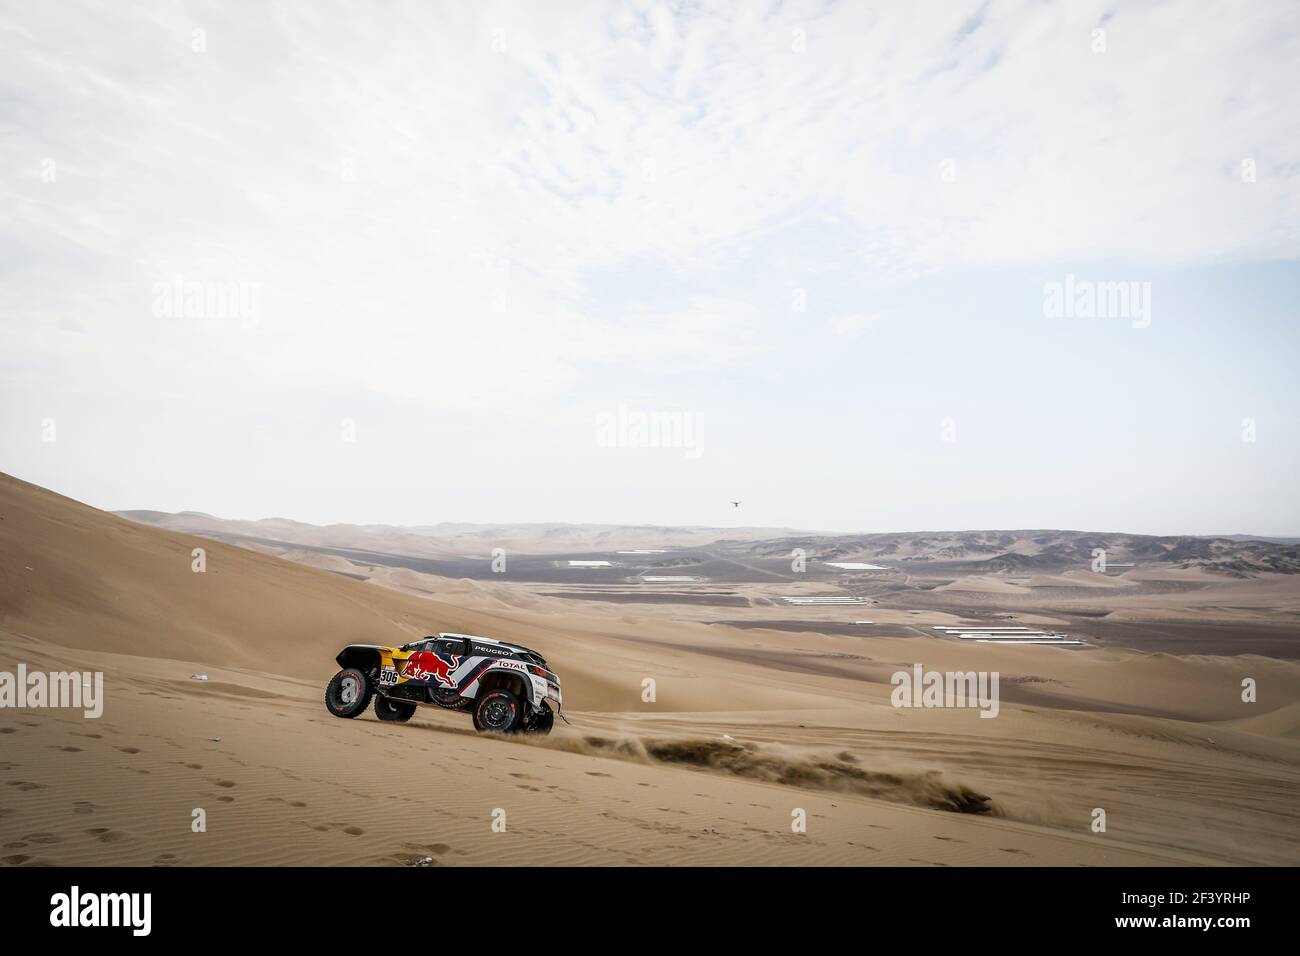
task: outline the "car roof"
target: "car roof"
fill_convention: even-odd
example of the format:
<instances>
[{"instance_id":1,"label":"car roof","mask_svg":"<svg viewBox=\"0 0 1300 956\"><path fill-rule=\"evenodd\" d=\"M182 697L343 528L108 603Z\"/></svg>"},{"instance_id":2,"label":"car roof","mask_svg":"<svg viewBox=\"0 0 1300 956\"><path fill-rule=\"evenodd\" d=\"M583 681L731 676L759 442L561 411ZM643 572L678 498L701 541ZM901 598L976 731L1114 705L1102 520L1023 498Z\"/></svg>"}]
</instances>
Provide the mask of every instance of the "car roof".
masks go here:
<instances>
[{"instance_id":1,"label":"car roof","mask_svg":"<svg viewBox=\"0 0 1300 956\"><path fill-rule=\"evenodd\" d=\"M468 638L473 640L514 650L537 654L537 652L525 646L513 643L485 637L478 635L454 632L440 632L437 636L441 638Z\"/></svg>"}]
</instances>

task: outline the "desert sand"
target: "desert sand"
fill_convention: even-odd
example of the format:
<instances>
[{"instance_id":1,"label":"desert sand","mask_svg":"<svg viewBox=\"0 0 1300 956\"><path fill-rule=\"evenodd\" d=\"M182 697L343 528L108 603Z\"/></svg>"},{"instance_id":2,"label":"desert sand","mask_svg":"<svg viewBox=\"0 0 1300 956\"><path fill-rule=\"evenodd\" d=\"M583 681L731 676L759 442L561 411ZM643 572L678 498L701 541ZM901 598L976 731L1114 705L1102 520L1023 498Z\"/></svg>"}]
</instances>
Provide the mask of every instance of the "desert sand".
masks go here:
<instances>
[{"instance_id":1,"label":"desert sand","mask_svg":"<svg viewBox=\"0 0 1300 956\"><path fill-rule=\"evenodd\" d=\"M533 864L1058 865L1297 864L1300 850L1300 662L1251 654L1175 655L1106 644L1081 649L979 645L934 637L927 629L965 619L947 600L1027 601L1040 591L1078 593L1077 602L1115 602L1133 626L1180 611L1201 621L1290 623L1297 604L1297 575L1211 577L1194 568L1196 596L1141 600L1142 582L1092 587L1060 575L970 576L930 606L792 610L778 606L786 584L699 585L741 598L740 604L675 602L676 586L651 585L668 598L648 603L604 599L599 585L574 584L583 597L555 597L555 584L464 579L253 541L245 547L126 520L0 475L0 669L103 671L105 712L96 720L71 710L0 709L0 862L11 865ZM408 725L331 718L321 702L337 651L348 642L397 643L444 629L514 640L542 651L563 679L568 724L542 740L476 736L466 716L423 707ZM916 663L928 669L999 671L1002 707L996 720L969 710L894 708L889 676ZM1257 682L1258 702L1240 700L1244 678ZM1059 621L1049 606L1027 614L1021 620ZM1095 808L1106 810L1106 832L1091 830ZM194 548L205 549L206 571L192 571ZM630 549L664 543L658 534L625 544ZM764 625L795 616L807 630ZM206 832L191 830L196 808L206 813ZM655 701L642 700L645 679L655 681ZM807 816L806 832L791 831L799 810Z\"/></svg>"}]
</instances>

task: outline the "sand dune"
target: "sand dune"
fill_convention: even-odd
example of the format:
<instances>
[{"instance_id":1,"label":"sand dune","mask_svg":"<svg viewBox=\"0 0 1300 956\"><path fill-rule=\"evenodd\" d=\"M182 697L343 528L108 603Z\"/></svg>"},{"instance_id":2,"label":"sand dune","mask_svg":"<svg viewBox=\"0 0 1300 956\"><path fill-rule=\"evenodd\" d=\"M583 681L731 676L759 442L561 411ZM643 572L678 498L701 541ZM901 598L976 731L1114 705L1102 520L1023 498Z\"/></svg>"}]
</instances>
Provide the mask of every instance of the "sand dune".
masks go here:
<instances>
[{"instance_id":1,"label":"sand dune","mask_svg":"<svg viewBox=\"0 0 1300 956\"><path fill-rule=\"evenodd\" d=\"M484 864L1160 864L1300 862L1300 745L1296 734L1300 664L1259 657L1178 657L1105 648L1082 652L946 642L894 625L861 637L722 625L654 611L549 599L497 584L397 571L383 580L359 581L335 561L317 567L123 520L4 476L0 480L0 668L103 670L108 694L103 718L89 721L74 711L0 709L0 862L11 864ZM542 650L564 678L570 725L543 740L478 737L463 716L424 709L407 726L331 719L320 702L338 647L352 641L397 641L438 630L467 630L519 641ZM915 662L934 669L998 670L1003 677L1001 713L990 721L969 710L899 710L890 705L890 674ZM1239 682L1248 675L1259 684L1260 704L1241 703ZM1089 830L1096 807L1107 809L1107 833ZM206 572L190 569L195 547L206 548ZM207 812L207 831L191 832L193 810ZM656 701L642 701L642 680L656 681ZM807 814L807 833L790 829L796 812ZM506 832L493 832L494 811L505 813Z\"/></svg>"}]
</instances>

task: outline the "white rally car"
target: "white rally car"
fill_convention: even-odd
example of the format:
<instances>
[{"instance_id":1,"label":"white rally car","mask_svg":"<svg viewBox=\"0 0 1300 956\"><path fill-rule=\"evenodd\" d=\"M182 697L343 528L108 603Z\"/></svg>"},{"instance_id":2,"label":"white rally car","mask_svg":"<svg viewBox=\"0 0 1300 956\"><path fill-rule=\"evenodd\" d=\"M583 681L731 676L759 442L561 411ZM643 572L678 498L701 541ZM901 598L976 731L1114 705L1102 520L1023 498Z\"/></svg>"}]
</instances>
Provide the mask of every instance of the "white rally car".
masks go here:
<instances>
[{"instance_id":1,"label":"white rally car","mask_svg":"<svg viewBox=\"0 0 1300 956\"><path fill-rule=\"evenodd\" d=\"M562 706L560 680L539 653L523 646L474 635L442 633L399 646L353 644L346 647L335 658L342 669L330 680L325 693L326 708L336 717L354 718L364 711L373 698L378 719L406 722L414 713L418 703L458 710L471 710L475 728L480 731L549 733Z\"/></svg>"}]
</instances>

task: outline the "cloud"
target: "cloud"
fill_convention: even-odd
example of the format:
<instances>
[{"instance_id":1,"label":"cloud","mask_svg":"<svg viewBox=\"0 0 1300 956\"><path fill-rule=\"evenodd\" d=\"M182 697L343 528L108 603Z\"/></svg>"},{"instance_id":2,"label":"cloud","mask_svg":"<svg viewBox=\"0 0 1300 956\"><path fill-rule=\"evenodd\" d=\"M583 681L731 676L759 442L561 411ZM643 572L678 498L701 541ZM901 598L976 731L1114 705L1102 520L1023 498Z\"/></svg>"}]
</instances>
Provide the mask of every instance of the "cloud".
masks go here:
<instances>
[{"instance_id":1,"label":"cloud","mask_svg":"<svg viewBox=\"0 0 1300 956\"><path fill-rule=\"evenodd\" d=\"M880 320L881 316L876 313L858 312L837 315L833 317L830 324L833 332L838 336L846 338L852 338L858 336L870 325Z\"/></svg>"},{"instance_id":2,"label":"cloud","mask_svg":"<svg viewBox=\"0 0 1300 956\"><path fill-rule=\"evenodd\" d=\"M770 12L751 5L598 4L560 10L524 3L325 11L311 3L232 11L203 5L13 7L0 22L5 122L0 240L9 260L2 297L12 362L53 363L94 377L104 352L71 347L58 322L71 318L128 368L142 361L214 366L268 381L330 382L438 406L577 389L593 369L659 360L684 368L742 362L761 351L785 313L751 301L760 261L784 258L865 290L954 269L1107 257L1176 264L1247 258L1294 258L1300 250L1297 126L1293 5L1149 4L1113 12L1106 4L997 3L785 5ZM258 283L265 315L257 329L160 327L148 308L150 288L178 273L202 281ZM632 263L655 279L632 291L593 282ZM871 317L853 310L830 320L838 334L854 335ZM1242 161L1254 161L1257 181L1242 182ZM1104 23L1106 52L1095 52L1094 30Z\"/></svg>"}]
</instances>

